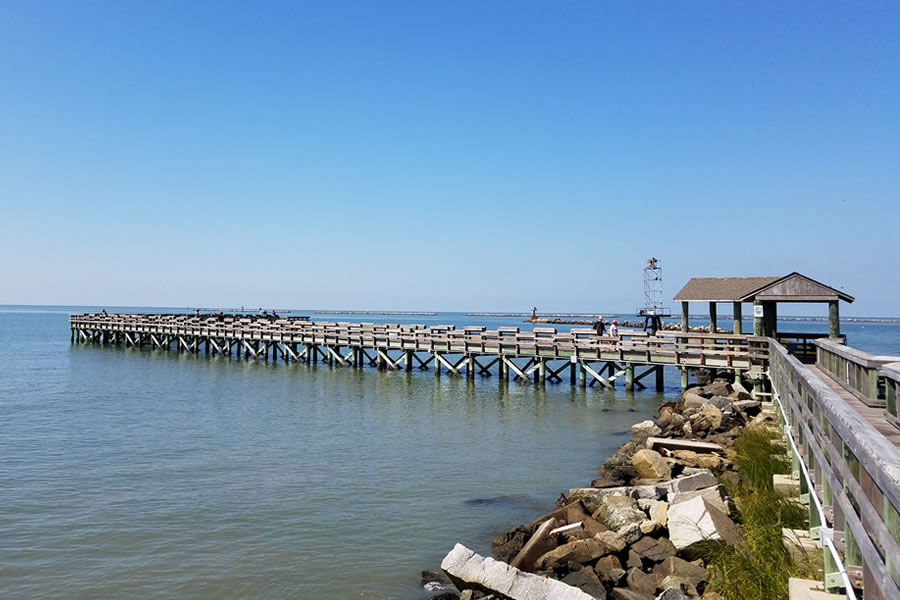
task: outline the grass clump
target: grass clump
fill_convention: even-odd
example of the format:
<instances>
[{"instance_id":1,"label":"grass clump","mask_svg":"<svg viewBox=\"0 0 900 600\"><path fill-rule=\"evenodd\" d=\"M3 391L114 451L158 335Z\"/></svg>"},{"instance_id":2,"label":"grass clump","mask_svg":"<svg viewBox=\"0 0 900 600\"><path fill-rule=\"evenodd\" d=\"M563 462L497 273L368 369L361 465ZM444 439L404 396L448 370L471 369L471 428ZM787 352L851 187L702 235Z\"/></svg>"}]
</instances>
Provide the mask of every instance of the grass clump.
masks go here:
<instances>
[{"instance_id":1,"label":"grass clump","mask_svg":"<svg viewBox=\"0 0 900 600\"><path fill-rule=\"evenodd\" d=\"M808 508L777 494L772 489L772 474L789 473L791 466L790 460L779 443L782 438L776 430L753 429L744 431L736 442L736 456L733 461L741 476L741 484L727 486L739 510L743 536L742 541L733 546L710 544L704 548L704 557L710 569L710 588L726 600L768 600L788 597L788 582L790 577L818 578L817 569L821 568L821 558L817 553L797 561L785 547L782 540L782 528L804 529L808 527Z\"/></svg>"},{"instance_id":2,"label":"grass clump","mask_svg":"<svg viewBox=\"0 0 900 600\"><path fill-rule=\"evenodd\" d=\"M773 485L773 475L790 473L791 467L791 462L784 447L781 435L777 430L764 428L744 429L736 441L734 464L746 486L752 490L767 489L771 490Z\"/></svg>"}]
</instances>

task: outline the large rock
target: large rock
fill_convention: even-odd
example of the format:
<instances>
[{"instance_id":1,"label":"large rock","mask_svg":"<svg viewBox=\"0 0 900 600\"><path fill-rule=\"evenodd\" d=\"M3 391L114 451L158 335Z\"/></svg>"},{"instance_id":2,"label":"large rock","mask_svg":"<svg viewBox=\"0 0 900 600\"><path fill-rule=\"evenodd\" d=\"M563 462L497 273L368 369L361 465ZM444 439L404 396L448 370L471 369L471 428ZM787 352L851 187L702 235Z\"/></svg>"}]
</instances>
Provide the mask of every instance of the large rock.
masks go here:
<instances>
[{"instance_id":1,"label":"large rock","mask_svg":"<svg viewBox=\"0 0 900 600\"><path fill-rule=\"evenodd\" d=\"M644 560L652 562L661 562L667 558L675 555L676 551L674 545L666 538L661 538L643 537L632 545L631 549L634 551Z\"/></svg>"},{"instance_id":2,"label":"large rock","mask_svg":"<svg viewBox=\"0 0 900 600\"><path fill-rule=\"evenodd\" d=\"M494 559L483 557L460 544L456 545L441 562L441 567L460 590L474 588L502 595L515 600L542 600L550 598L557 600L593 600L592 596L577 588L555 580L526 573Z\"/></svg>"},{"instance_id":3,"label":"large rock","mask_svg":"<svg viewBox=\"0 0 900 600\"><path fill-rule=\"evenodd\" d=\"M539 524L532 525L519 525L508 531L494 537L491 541L491 547L493 555L499 560L504 562L508 562L520 552L525 544L530 538L533 532Z\"/></svg>"},{"instance_id":4,"label":"large rock","mask_svg":"<svg viewBox=\"0 0 900 600\"><path fill-rule=\"evenodd\" d=\"M646 517L645 513L639 509L635 500L626 496L605 496L600 500L598 508L592 516L600 521L611 529L618 531L631 524L634 523L639 525Z\"/></svg>"},{"instance_id":5,"label":"large rock","mask_svg":"<svg viewBox=\"0 0 900 600\"><path fill-rule=\"evenodd\" d=\"M674 438L668 438L650 437L645 442L646 447L655 450L662 448L670 450L686 450L698 453L722 451L722 446L713 443L696 441Z\"/></svg>"},{"instance_id":6,"label":"large rock","mask_svg":"<svg viewBox=\"0 0 900 600\"><path fill-rule=\"evenodd\" d=\"M658 452L648 449L641 449L632 456L632 464L641 478L648 479L667 480L671 478L671 468L662 456Z\"/></svg>"},{"instance_id":7,"label":"large rock","mask_svg":"<svg viewBox=\"0 0 900 600\"><path fill-rule=\"evenodd\" d=\"M676 504L688 501L699 496L701 496L725 514L730 515L732 511L728 501L728 497L722 485L718 484L711 487L693 491L673 493L668 495L668 500L670 504Z\"/></svg>"},{"instance_id":8,"label":"large rock","mask_svg":"<svg viewBox=\"0 0 900 600\"><path fill-rule=\"evenodd\" d=\"M726 514L717 508L703 496L698 496L687 501L676 504L671 504L668 511L668 527L671 541L679 552L688 550L697 543L707 540L723 541L729 544L735 544L740 538L739 530Z\"/></svg>"},{"instance_id":9,"label":"large rock","mask_svg":"<svg viewBox=\"0 0 900 600\"><path fill-rule=\"evenodd\" d=\"M613 586L618 585L619 582L626 573L617 557L613 555L607 555L599 559L595 565L594 569L600 580L603 582L612 584Z\"/></svg>"},{"instance_id":10,"label":"large rock","mask_svg":"<svg viewBox=\"0 0 900 600\"><path fill-rule=\"evenodd\" d=\"M614 600L654 600L654 596L651 594L647 594L624 588L614 588L611 593L611 598Z\"/></svg>"},{"instance_id":11,"label":"large rock","mask_svg":"<svg viewBox=\"0 0 900 600\"><path fill-rule=\"evenodd\" d=\"M713 404L709 403L702 406L701 413L706 419L709 424L710 429L715 430L719 429L721 427L723 419L723 412Z\"/></svg>"},{"instance_id":12,"label":"large rock","mask_svg":"<svg viewBox=\"0 0 900 600\"><path fill-rule=\"evenodd\" d=\"M686 597L679 587L666 587L656 598L656 600L685 600Z\"/></svg>"},{"instance_id":13,"label":"large rock","mask_svg":"<svg viewBox=\"0 0 900 600\"><path fill-rule=\"evenodd\" d=\"M632 431L632 438L635 442L642 443L649 437L658 436L662 431L652 420L648 420L632 425L631 429Z\"/></svg>"},{"instance_id":14,"label":"large rock","mask_svg":"<svg viewBox=\"0 0 900 600\"><path fill-rule=\"evenodd\" d=\"M678 557L668 557L664 561L653 568L653 573L663 578L671 576L687 580L696 587L702 582L706 580L707 575L706 571L703 567L684 560Z\"/></svg>"},{"instance_id":15,"label":"large rock","mask_svg":"<svg viewBox=\"0 0 900 600\"><path fill-rule=\"evenodd\" d=\"M683 404L685 408L699 408L706 404L708 400L702 396L692 391L685 391L682 396Z\"/></svg>"},{"instance_id":16,"label":"large rock","mask_svg":"<svg viewBox=\"0 0 900 600\"><path fill-rule=\"evenodd\" d=\"M550 569L571 562L584 564L608 554L620 551L624 548L624 542L621 537L611 532L604 532L590 539L576 540L562 545L540 556L535 563L536 567L540 569Z\"/></svg>"},{"instance_id":17,"label":"large rock","mask_svg":"<svg viewBox=\"0 0 900 600\"><path fill-rule=\"evenodd\" d=\"M631 590L642 594L653 595L656 590L659 581L657 577L651 573L646 573L637 568L632 568L627 571L626 580L627 588Z\"/></svg>"},{"instance_id":18,"label":"large rock","mask_svg":"<svg viewBox=\"0 0 900 600\"><path fill-rule=\"evenodd\" d=\"M650 534L666 526L667 522L667 516L668 502L662 501L657 501L652 503L648 510L650 518L641 524L641 531L645 534Z\"/></svg>"},{"instance_id":19,"label":"large rock","mask_svg":"<svg viewBox=\"0 0 900 600\"><path fill-rule=\"evenodd\" d=\"M570 573L562 579L562 582L579 589L598 600L605 600L607 597L606 590L598 577L591 568L585 568Z\"/></svg>"}]
</instances>

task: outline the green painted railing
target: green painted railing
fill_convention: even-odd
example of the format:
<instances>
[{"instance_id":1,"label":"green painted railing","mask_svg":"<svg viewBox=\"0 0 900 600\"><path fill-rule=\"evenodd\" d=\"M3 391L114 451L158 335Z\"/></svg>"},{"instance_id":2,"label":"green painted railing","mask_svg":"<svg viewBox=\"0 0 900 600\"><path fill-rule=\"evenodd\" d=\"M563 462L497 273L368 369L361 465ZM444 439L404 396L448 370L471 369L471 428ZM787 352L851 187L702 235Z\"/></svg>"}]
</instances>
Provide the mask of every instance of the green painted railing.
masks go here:
<instances>
[{"instance_id":1,"label":"green painted railing","mask_svg":"<svg viewBox=\"0 0 900 600\"><path fill-rule=\"evenodd\" d=\"M794 459L804 464L815 489L801 480L801 493L815 494L826 518L824 523L810 501L810 525L812 535L826 546L832 544L843 555L842 560L853 586L863 590L863 597L900 600L900 451L836 393L775 340L770 338L769 373L775 400L781 409L786 428L798 449ZM835 560L825 552L825 586L831 591L844 587L842 573Z\"/></svg>"},{"instance_id":2,"label":"green painted railing","mask_svg":"<svg viewBox=\"0 0 900 600\"><path fill-rule=\"evenodd\" d=\"M816 365L828 374L842 386L866 404L873 407L884 407L886 403L886 391L883 374L880 368L889 363L900 361L899 357L876 356L839 343L832 338L815 340L817 350Z\"/></svg>"},{"instance_id":3,"label":"green painted railing","mask_svg":"<svg viewBox=\"0 0 900 600\"><path fill-rule=\"evenodd\" d=\"M882 369L882 373L884 377L885 389L885 415L888 420L900 429L900 414L898 414L898 397L900 397L900 362L885 365Z\"/></svg>"}]
</instances>

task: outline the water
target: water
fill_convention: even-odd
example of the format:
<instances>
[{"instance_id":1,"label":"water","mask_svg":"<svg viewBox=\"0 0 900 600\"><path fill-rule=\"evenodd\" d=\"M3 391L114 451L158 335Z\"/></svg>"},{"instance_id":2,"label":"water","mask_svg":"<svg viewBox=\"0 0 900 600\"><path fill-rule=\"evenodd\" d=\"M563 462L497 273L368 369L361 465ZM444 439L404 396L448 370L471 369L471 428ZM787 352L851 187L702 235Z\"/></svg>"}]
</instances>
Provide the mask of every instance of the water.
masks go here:
<instances>
[{"instance_id":1,"label":"water","mask_svg":"<svg viewBox=\"0 0 900 600\"><path fill-rule=\"evenodd\" d=\"M652 392L624 393L557 385L504 387L494 378L469 382L426 372L384 372L238 360L152 351L69 344L68 310L7 307L0 311L0 591L2 598L364 598L410 600L428 597L418 586L418 570L434 567L457 540L486 553L490 536L551 509L559 493L595 478L597 465L628 437L631 423L651 417L666 396ZM851 343L885 354L896 347L900 325L865 326L865 331L848 331ZM353 320L500 325L519 325L519 319L490 319L443 313L434 317L357 317ZM666 383L679 384L673 373Z\"/></svg>"}]
</instances>

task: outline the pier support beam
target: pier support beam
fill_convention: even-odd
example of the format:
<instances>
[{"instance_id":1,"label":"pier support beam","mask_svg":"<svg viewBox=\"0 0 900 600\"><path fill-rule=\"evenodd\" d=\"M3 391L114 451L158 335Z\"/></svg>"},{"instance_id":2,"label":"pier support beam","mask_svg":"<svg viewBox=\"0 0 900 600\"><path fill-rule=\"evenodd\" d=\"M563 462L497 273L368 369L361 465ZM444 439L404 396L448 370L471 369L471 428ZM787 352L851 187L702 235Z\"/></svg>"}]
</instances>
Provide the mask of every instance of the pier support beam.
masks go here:
<instances>
[{"instance_id":1,"label":"pier support beam","mask_svg":"<svg viewBox=\"0 0 900 600\"><path fill-rule=\"evenodd\" d=\"M655 384L655 388L657 392L664 392L664 366L661 365L656 367L656 373L655 375L656 379Z\"/></svg>"},{"instance_id":2,"label":"pier support beam","mask_svg":"<svg viewBox=\"0 0 900 600\"><path fill-rule=\"evenodd\" d=\"M742 334L742 302L733 302L733 334Z\"/></svg>"},{"instance_id":3,"label":"pier support beam","mask_svg":"<svg viewBox=\"0 0 900 600\"><path fill-rule=\"evenodd\" d=\"M709 302L709 325L710 333L717 333L717 306L716 302Z\"/></svg>"},{"instance_id":4,"label":"pier support beam","mask_svg":"<svg viewBox=\"0 0 900 600\"><path fill-rule=\"evenodd\" d=\"M834 300L828 302L829 308L829 337L835 338L840 336L840 332L839 309L838 300Z\"/></svg>"},{"instance_id":5,"label":"pier support beam","mask_svg":"<svg viewBox=\"0 0 900 600\"><path fill-rule=\"evenodd\" d=\"M625 391L634 391L634 363L625 363Z\"/></svg>"},{"instance_id":6,"label":"pier support beam","mask_svg":"<svg viewBox=\"0 0 900 600\"><path fill-rule=\"evenodd\" d=\"M685 390L688 386L688 377L689 373L687 367L681 367L681 388Z\"/></svg>"}]
</instances>

